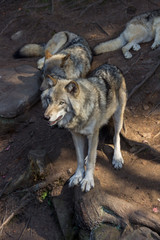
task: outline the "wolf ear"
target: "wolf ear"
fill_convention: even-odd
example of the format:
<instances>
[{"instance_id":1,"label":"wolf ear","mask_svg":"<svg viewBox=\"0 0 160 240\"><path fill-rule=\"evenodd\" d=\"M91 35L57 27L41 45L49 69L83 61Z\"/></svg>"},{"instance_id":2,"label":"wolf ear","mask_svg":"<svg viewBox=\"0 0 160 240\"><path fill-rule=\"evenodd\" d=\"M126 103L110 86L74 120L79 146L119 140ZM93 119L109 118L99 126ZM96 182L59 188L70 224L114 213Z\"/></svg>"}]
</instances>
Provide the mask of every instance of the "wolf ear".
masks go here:
<instances>
[{"instance_id":1,"label":"wolf ear","mask_svg":"<svg viewBox=\"0 0 160 240\"><path fill-rule=\"evenodd\" d=\"M76 97L76 95L77 97L80 91L78 83L75 81L70 81L65 87L65 88L67 91L69 93Z\"/></svg>"},{"instance_id":2,"label":"wolf ear","mask_svg":"<svg viewBox=\"0 0 160 240\"><path fill-rule=\"evenodd\" d=\"M68 54L62 58L61 66L62 68L65 62L70 56L70 54Z\"/></svg>"},{"instance_id":3,"label":"wolf ear","mask_svg":"<svg viewBox=\"0 0 160 240\"><path fill-rule=\"evenodd\" d=\"M58 80L54 78L50 75L47 75L48 78L52 80L53 84L54 87L56 85Z\"/></svg>"},{"instance_id":4,"label":"wolf ear","mask_svg":"<svg viewBox=\"0 0 160 240\"><path fill-rule=\"evenodd\" d=\"M45 59L48 59L52 57L53 56L47 49L45 52Z\"/></svg>"}]
</instances>

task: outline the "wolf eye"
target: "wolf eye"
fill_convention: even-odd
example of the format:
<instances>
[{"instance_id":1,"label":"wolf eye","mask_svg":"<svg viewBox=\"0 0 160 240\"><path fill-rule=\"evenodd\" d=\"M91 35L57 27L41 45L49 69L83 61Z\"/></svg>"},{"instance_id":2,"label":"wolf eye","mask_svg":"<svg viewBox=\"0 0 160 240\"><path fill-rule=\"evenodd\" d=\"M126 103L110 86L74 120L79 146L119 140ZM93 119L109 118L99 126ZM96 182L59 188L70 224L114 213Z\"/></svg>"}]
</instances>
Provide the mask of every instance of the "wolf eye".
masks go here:
<instances>
[{"instance_id":1,"label":"wolf eye","mask_svg":"<svg viewBox=\"0 0 160 240\"><path fill-rule=\"evenodd\" d=\"M61 105L65 104L65 101L61 101L60 100L59 105Z\"/></svg>"}]
</instances>

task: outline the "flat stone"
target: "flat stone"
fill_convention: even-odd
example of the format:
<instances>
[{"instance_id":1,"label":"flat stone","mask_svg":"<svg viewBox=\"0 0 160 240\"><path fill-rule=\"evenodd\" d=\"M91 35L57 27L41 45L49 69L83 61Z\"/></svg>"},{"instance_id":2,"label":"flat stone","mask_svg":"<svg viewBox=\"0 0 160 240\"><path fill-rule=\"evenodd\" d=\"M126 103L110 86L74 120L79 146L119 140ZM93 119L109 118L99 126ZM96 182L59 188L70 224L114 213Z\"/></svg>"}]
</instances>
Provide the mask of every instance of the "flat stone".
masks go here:
<instances>
[{"instance_id":1,"label":"flat stone","mask_svg":"<svg viewBox=\"0 0 160 240\"><path fill-rule=\"evenodd\" d=\"M15 41L21 39L24 34L24 31L22 30L20 30L18 31L11 36L11 40Z\"/></svg>"},{"instance_id":2,"label":"flat stone","mask_svg":"<svg viewBox=\"0 0 160 240\"><path fill-rule=\"evenodd\" d=\"M40 94L40 90L39 90L41 82L40 78L40 74L39 70L31 66L26 65L22 65L14 68L6 68L0 69L0 117L3 118L8 118L6 119L14 118L25 112L26 109L28 109L39 100Z\"/></svg>"}]
</instances>

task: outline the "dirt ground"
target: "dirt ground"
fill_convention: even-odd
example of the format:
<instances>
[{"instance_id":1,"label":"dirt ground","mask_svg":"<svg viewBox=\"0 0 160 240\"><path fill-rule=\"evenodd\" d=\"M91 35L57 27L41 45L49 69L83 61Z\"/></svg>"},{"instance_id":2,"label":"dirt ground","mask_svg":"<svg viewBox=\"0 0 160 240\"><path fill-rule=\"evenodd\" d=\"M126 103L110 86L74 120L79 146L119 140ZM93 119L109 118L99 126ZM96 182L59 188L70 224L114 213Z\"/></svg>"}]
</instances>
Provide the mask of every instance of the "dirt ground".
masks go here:
<instances>
[{"instance_id":1,"label":"dirt ground","mask_svg":"<svg viewBox=\"0 0 160 240\"><path fill-rule=\"evenodd\" d=\"M125 130L122 131L122 153L125 163L123 168L117 171L113 169L111 162L113 151L113 142L111 141L112 131L109 133L105 130L101 133L96 166L95 173L105 191L113 195L116 195L128 201L133 201L140 204L156 214L160 215L160 67L155 68L160 60L160 48L153 51L151 49L151 43L142 44L140 52L133 52L133 58L129 60L124 59L121 50L96 56L94 56L92 67L93 69L105 62L118 66L123 72L126 79L126 83L129 97L132 90L141 82L146 78L148 80L129 98L125 113ZM24 64L28 64L36 67L36 59L13 59L12 55L17 49L26 43L42 43L48 41L55 32L66 30L77 33L87 39L91 47L102 41L116 36L121 32L124 27L126 22L136 15L149 10L160 8L160 3L156 0L135 0L75 1L26 0L22 1L18 0L0 0L0 68ZM0 136L0 192L4 188L5 184L13 179L24 171L28 165L28 160L27 155L30 150L38 148L45 149L50 160L53 164L54 187L51 194L55 196L60 194L64 183L74 172L76 168L76 158L73 144L70 133L64 129L55 128L51 129L43 117L43 110L39 101L27 114L27 119L20 124L13 132ZM42 201L37 197L2 230L0 239L5 240L15 239L32 240L57 240L61 239L62 234L55 216L54 209L49 206L47 199ZM14 193L0 199L0 222L2 223L13 210L18 200L18 196ZM24 30L23 36L18 40L12 41L11 36L19 30Z\"/></svg>"}]
</instances>

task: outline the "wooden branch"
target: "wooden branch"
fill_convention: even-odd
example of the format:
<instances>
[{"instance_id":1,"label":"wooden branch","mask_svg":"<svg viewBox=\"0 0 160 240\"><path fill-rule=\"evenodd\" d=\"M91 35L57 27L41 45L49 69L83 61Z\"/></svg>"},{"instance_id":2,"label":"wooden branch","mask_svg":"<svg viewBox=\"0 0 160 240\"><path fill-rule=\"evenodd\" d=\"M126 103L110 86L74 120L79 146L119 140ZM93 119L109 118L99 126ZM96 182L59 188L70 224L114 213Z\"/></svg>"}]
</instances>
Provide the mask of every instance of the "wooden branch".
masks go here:
<instances>
[{"instance_id":1,"label":"wooden branch","mask_svg":"<svg viewBox=\"0 0 160 240\"><path fill-rule=\"evenodd\" d=\"M84 15L85 12L86 14L86 10L87 11L92 7L97 5L98 4L102 3L104 0L100 0L98 1L88 5L80 14L80 18L83 14Z\"/></svg>"}]
</instances>

